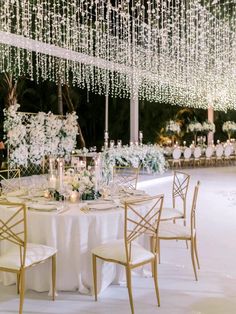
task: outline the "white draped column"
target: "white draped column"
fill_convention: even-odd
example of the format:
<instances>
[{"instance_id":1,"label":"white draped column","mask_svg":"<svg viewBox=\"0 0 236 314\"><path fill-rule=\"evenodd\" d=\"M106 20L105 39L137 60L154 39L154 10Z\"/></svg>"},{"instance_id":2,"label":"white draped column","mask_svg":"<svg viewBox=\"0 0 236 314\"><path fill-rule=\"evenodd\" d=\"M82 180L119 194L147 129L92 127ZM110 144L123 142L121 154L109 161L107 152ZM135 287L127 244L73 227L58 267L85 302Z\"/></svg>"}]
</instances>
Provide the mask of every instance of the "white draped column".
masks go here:
<instances>
[{"instance_id":1,"label":"white draped column","mask_svg":"<svg viewBox=\"0 0 236 314\"><path fill-rule=\"evenodd\" d=\"M130 141L134 142L138 142L139 138L139 101L138 94L137 92L132 94L130 101Z\"/></svg>"},{"instance_id":2,"label":"white draped column","mask_svg":"<svg viewBox=\"0 0 236 314\"><path fill-rule=\"evenodd\" d=\"M208 121L214 123L214 110L212 106L209 106L208 109ZM214 141L214 134L213 132L209 132L208 135L208 144L209 146L212 142L213 139Z\"/></svg>"},{"instance_id":3,"label":"white draped column","mask_svg":"<svg viewBox=\"0 0 236 314\"><path fill-rule=\"evenodd\" d=\"M134 143L139 141L139 96L138 98L139 92L139 84L138 75L133 67L132 78L132 85L130 101L130 141L134 142Z\"/></svg>"}]
</instances>

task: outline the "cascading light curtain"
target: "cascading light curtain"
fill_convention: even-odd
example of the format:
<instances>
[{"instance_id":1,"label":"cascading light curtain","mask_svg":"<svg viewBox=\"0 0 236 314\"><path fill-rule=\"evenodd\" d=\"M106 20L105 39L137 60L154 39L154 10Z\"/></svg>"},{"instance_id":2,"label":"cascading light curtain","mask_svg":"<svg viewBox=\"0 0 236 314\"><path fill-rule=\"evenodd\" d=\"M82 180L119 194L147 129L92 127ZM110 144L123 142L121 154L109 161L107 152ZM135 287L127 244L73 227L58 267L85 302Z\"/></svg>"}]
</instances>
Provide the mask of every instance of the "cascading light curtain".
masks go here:
<instances>
[{"instance_id":1,"label":"cascading light curtain","mask_svg":"<svg viewBox=\"0 0 236 314\"><path fill-rule=\"evenodd\" d=\"M6 45L0 40L0 71L7 71L12 73L17 77L21 75L27 75L32 79L50 80L79 86L100 94L109 94L115 97L131 97L133 93L138 93L140 99L145 99L149 101L168 102L174 104L199 108L206 108L211 105L214 109L224 110L236 107L236 25L235 0L151 0L115 0L111 1L95 0L32 0L0 0L0 31L20 35L23 39L34 39L39 46L43 44L50 45L50 49L65 48L66 50L56 57L45 52L39 53L32 50L19 48L15 42ZM70 52L75 52L91 58L90 64L70 58Z\"/></svg>"}]
</instances>

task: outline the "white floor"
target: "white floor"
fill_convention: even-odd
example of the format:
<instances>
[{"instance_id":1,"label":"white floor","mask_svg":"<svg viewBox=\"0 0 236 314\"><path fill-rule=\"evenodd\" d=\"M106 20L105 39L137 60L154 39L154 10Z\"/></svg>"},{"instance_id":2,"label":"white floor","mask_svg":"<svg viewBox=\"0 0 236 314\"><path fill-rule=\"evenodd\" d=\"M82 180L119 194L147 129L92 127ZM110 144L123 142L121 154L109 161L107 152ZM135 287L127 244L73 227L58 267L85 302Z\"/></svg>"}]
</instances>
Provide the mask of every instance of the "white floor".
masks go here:
<instances>
[{"instance_id":1,"label":"white floor","mask_svg":"<svg viewBox=\"0 0 236 314\"><path fill-rule=\"evenodd\" d=\"M200 193L197 212L199 253L201 268L199 272L199 282L195 281L192 269L190 253L186 248L185 243L177 242L162 243L161 260L159 267L159 282L161 298L161 307L157 308L152 278L133 278L133 294L136 314L151 314L155 313L164 314L230 314L236 313L236 167L220 168L192 169L187 171L192 174L189 198L190 203L194 184L197 180L201 181ZM98 302L94 302L92 296L84 296L73 293L60 292L55 302L52 302L46 293L37 293L27 290L24 307L24 313L30 314L43 313L68 314L79 313L83 314L87 313L118 314L130 313L127 289L123 286L112 285L100 295ZM0 286L0 313L18 313L18 299L15 286L5 287ZM171 179L166 175L162 180L145 181L141 183L141 187L153 194L158 193L165 193L166 205L170 204Z\"/></svg>"}]
</instances>

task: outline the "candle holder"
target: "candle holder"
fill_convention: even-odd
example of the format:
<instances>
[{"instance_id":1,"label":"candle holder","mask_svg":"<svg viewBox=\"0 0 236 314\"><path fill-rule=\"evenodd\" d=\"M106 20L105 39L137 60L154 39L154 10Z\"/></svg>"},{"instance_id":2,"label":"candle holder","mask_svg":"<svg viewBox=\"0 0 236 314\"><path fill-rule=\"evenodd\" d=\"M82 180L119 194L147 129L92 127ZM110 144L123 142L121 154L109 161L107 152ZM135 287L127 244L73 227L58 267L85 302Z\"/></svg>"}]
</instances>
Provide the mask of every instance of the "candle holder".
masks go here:
<instances>
[{"instance_id":1,"label":"candle holder","mask_svg":"<svg viewBox=\"0 0 236 314\"><path fill-rule=\"evenodd\" d=\"M143 132L141 131L139 131L139 141L140 145L142 145L143 137Z\"/></svg>"},{"instance_id":2,"label":"candle holder","mask_svg":"<svg viewBox=\"0 0 236 314\"><path fill-rule=\"evenodd\" d=\"M51 176L55 174L55 158L52 156L50 156L49 159L49 175Z\"/></svg>"},{"instance_id":3,"label":"candle holder","mask_svg":"<svg viewBox=\"0 0 236 314\"><path fill-rule=\"evenodd\" d=\"M64 170L64 158L58 158L58 171L59 187L60 192L63 188L63 184Z\"/></svg>"},{"instance_id":4,"label":"candle holder","mask_svg":"<svg viewBox=\"0 0 236 314\"><path fill-rule=\"evenodd\" d=\"M110 140L110 148L114 148L115 143L114 140Z\"/></svg>"},{"instance_id":5,"label":"candle holder","mask_svg":"<svg viewBox=\"0 0 236 314\"><path fill-rule=\"evenodd\" d=\"M122 147L122 140L117 140L117 147L120 148Z\"/></svg>"}]
</instances>

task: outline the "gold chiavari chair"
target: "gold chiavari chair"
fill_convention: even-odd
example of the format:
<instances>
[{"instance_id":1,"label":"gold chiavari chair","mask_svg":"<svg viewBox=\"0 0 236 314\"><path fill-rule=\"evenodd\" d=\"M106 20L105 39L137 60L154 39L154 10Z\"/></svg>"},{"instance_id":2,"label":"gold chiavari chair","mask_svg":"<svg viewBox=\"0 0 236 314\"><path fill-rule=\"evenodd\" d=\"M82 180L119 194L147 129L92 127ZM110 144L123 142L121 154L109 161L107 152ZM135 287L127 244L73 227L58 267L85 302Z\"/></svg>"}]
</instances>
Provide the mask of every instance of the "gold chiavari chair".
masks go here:
<instances>
[{"instance_id":1,"label":"gold chiavari chair","mask_svg":"<svg viewBox=\"0 0 236 314\"><path fill-rule=\"evenodd\" d=\"M171 220L182 219L186 220L186 200L189 184L190 179L190 175L184 172L176 171L174 171L173 185L172 188L172 208L163 207L162 215L161 219L164 220ZM177 207L177 203L179 199L181 204L181 209Z\"/></svg>"},{"instance_id":2,"label":"gold chiavari chair","mask_svg":"<svg viewBox=\"0 0 236 314\"><path fill-rule=\"evenodd\" d=\"M97 271L96 266L97 258L109 262L117 263L123 265L126 269L127 284L131 309L132 314L134 313L134 309L132 293L131 274L132 269L148 263L152 264L153 275L158 305L160 307L160 299L158 286L157 269L157 258L158 254L157 249L157 241L160 219L163 203L164 195L157 195L159 196L147 197L142 199L125 202L125 208L124 235L124 239L106 243L92 250L93 271L95 299L97 302ZM136 240L145 233L152 233L156 244L152 249L152 251L144 248L135 241Z\"/></svg>"},{"instance_id":3,"label":"gold chiavari chair","mask_svg":"<svg viewBox=\"0 0 236 314\"><path fill-rule=\"evenodd\" d=\"M21 187L20 174L20 169L7 169L5 170L0 170L0 188L2 193L3 189L5 192L9 192L16 189Z\"/></svg>"},{"instance_id":4,"label":"gold chiavari chair","mask_svg":"<svg viewBox=\"0 0 236 314\"><path fill-rule=\"evenodd\" d=\"M194 192L190 217L190 227L178 224L174 224L170 222L165 221L161 221L160 224L158 240L179 240L190 241L191 245L191 255L193 268L195 276L195 279L198 280L196 268L196 262L197 262L198 269L200 269L197 248L196 223L196 206L199 188L200 183L199 180L197 184L195 187Z\"/></svg>"},{"instance_id":5,"label":"gold chiavari chair","mask_svg":"<svg viewBox=\"0 0 236 314\"><path fill-rule=\"evenodd\" d=\"M23 313L23 306L25 290L25 271L29 268L50 259L52 260L52 298L55 299L56 277L56 249L44 245L28 243L27 240L27 218L26 207L24 204L1 202L0 207L6 207L9 213L3 220L3 214L1 211L0 220L0 241L7 241L10 248L0 254L0 271L15 273L17 276L17 291L20 295L19 313ZM7 208L9 204L11 206ZM14 209L11 207L15 206Z\"/></svg>"},{"instance_id":6,"label":"gold chiavari chair","mask_svg":"<svg viewBox=\"0 0 236 314\"><path fill-rule=\"evenodd\" d=\"M113 169L113 179L115 183L122 186L133 189L136 189L138 180L139 172L140 168L132 167L126 167L118 166L114 166Z\"/></svg>"}]
</instances>

